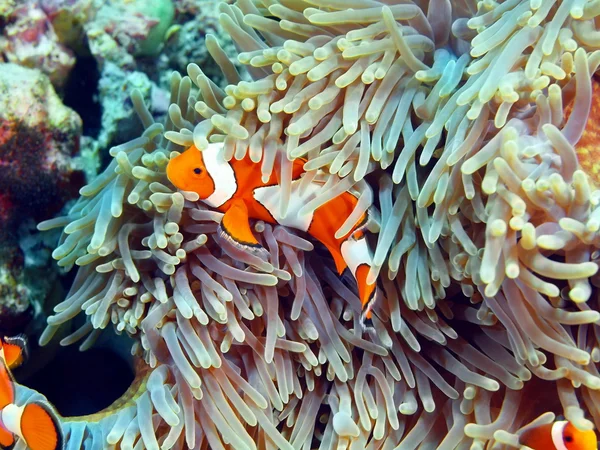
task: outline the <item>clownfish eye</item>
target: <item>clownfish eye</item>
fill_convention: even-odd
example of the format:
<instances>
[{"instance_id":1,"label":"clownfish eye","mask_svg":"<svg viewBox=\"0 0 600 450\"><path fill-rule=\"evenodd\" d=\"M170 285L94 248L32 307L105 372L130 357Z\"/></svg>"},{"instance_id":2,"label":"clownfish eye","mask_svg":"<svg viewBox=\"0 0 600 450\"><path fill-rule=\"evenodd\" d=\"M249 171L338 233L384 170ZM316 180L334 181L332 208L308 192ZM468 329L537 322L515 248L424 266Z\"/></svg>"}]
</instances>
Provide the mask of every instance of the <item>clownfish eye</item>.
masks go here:
<instances>
[{"instance_id":1,"label":"clownfish eye","mask_svg":"<svg viewBox=\"0 0 600 450\"><path fill-rule=\"evenodd\" d=\"M194 173L198 175L201 174L202 170L199 168L194 168Z\"/></svg>"},{"instance_id":2,"label":"clownfish eye","mask_svg":"<svg viewBox=\"0 0 600 450\"><path fill-rule=\"evenodd\" d=\"M569 443L573 441L573 437L569 435L565 436L564 441L568 443Z\"/></svg>"}]
</instances>

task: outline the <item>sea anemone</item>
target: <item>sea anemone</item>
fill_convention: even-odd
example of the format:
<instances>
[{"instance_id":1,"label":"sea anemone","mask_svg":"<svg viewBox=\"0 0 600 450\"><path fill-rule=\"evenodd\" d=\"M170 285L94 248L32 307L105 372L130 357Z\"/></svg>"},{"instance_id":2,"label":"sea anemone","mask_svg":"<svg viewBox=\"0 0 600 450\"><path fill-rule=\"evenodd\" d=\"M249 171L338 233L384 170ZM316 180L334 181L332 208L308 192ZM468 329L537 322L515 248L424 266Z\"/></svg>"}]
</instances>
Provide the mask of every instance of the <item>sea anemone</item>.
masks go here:
<instances>
[{"instance_id":1,"label":"sea anemone","mask_svg":"<svg viewBox=\"0 0 600 450\"><path fill-rule=\"evenodd\" d=\"M139 138L109 150L113 160L103 173L81 190L81 198L65 216L42 223L39 228L65 227L54 256L65 268L78 267L71 291L50 317L41 344L83 311L87 322L61 342L64 346L85 338L82 348L88 348L108 325L135 338L136 383L114 406L93 416L62 420L69 445L115 445L121 448L343 449L488 448L519 447L519 433L562 415L583 430L600 425L599 320L597 298L600 215L596 154L599 84L593 76L600 62L596 23L599 2L522 0L493 1L295 0L238 0L235 5L221 4L220 24L234 41L253 81L243 81L214 38L208 35L205 44L230 84L221 90L192 62L186 75L172 74L170 112L165 125L154 123L137 92L131 98L146 130ZM265 178L275 171L289 193L293 158L306 157L306 177L323 181L322 192L302 209L307 213L350 189L360 198L354 212L337 233L344 236L368 209L375 220L371 228L374 262L369 279L380 284L383 294L375 304L372 332L364 333L359 323L360 305L352 279L338 278L328 252L294 229L253 222L256 237L268 251L268 260L240 250L216 233L221 214L205 207L194 193L177 191L164 175L169 159L193 144L202 151L211 142L222 142L228 159L248 156L259 165ZM546 403L530 401L544 391Z\"/></svg>"}]
</instances>

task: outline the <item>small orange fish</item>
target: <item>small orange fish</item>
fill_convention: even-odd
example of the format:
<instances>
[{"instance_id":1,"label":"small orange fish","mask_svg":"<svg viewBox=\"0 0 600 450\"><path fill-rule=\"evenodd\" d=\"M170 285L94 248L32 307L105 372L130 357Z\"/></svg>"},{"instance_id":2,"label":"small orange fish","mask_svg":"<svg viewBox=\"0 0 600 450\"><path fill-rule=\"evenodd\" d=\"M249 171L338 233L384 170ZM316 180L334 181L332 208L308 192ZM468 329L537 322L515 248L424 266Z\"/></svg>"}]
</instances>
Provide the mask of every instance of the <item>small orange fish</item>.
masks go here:
<instances>
[{"instance_id":1,"label":"small orange fish","mask_svg":"<svg viewBox=\"0 0 600 450\"><path fill-rule=\"evenodd\" d=\"M11 370L21 365L27 358L27 340L25 335L17 335L17 336L0 338L0 357L5 363L7 367Z\"/></svg>"},{"instance_id":2,"label":"small orange fish","mask_svg":"<svg viewBox=\"0 0 600 450\"><path fill-rule=\"evenodd\" d=\"M520 443L535 450L598 450L596 433L592 430L582 431L575 427L571 422L565 421L556 421L556 422L539 426L526 431L520 436Z\"/></svg>"},{"instance_id":3,"label":"small orange fish","mask_svg":"<svg viewBox=\"0 0 600 450\"><path fill-rule=\"evenodd\" d=\"M376 284L367 285L367 275L372 262L372 256L365 237L364 230L367 219L366 214L348 234L336 239L335 234L352 212L358 200L352 193L343 193L315 210L312 214L300 216L299 211L307 202L316 197L323 185L312 181L300 186L305 161L298 159L293 161L291 193L285 218L279 209L282 190L274 173L266 183L261 180L261 164L253 161L247 156L241 160L225 161L222 143L213 143L201 152L194 145L171 160L167 167L167 175L172 184L181 190L196 192L204 203L225 213L219 228L219 232L241 247L252 250L262 248L250 229L249 218L271 223L275 223L304 231L325 245L333 257L339 275L348 267L357 282L362 307L361 322L371 318L371 310L375 296Z\"/></svg>"},{"instance_id":4,"label":"small orange fish","mask_svg":"<svg viewBox=\"0 0 600 450\"><path fill-rule=\"evenodd\" d=\"M15 345L20 346L9 342L26 342L10 338L6 338L1 341L4 353L0 359L0 448L11 448L15 443L15 437L22 439L29 450L57 450L65 448L60 424L51 406L44 402L31 402L20 405L15 404L15 384L6 361L10 360L15 361L19 359L7 358L6 354L13 355L13 351L10 346ZM22 356L25 347L20 347ZM12 350L7 351L7 347Z\"/></svg>"}]
</instances>

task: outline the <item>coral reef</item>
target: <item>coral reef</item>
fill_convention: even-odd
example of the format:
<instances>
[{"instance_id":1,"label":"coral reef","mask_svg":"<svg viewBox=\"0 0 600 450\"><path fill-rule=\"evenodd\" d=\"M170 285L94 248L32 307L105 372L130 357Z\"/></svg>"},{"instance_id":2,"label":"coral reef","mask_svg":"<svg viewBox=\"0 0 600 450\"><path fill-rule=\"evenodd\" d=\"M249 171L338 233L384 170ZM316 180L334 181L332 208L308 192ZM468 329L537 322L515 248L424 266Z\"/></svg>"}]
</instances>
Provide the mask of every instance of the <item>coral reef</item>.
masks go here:
<instances>
[{"instance_id":1,"label":"coral reef","mask_svg":"<svg viewBox=\"0 0 600 450\"><path fill-rule=\"evenodd\" d=\"M202 67L204 72L216 85L223 87L227 84L227 80L211 58L209 48L214 46L215 39L243 77L246 73L242 64L238 61L235 46L230 36L219 26L218 19L219 14L218 7L221 2L217 1L198 2L194 0L175 0L175 24L159 56L156 61L151 61L152 67L144 70L151 76L154 72L163 75L159 85L168 86L170 74L174 70L181 72L185 72L187 66L191 61ZM146 65L142 61L142 67Z\"/></svg>"},{"instance_id":2,"label":"coral reef","mask_svg":"<svg viewBox=\"0 0 600 450\"><path fill-rule=\"evenodd\" d=\"M149 79L145 73L138 71L125 71L115 64L107 61L103 66L98 86L98 96L102 108L101 131L96 142L96 146L101 149L107 148L130 140L138 136L143 132L143 128L134 111L133 105L128 95L134 88L141 93L146 104L155 117L165 117L169 104L169 94L161 89Z\"/></svg>"},{"instance_id":3,"label":"coral reef","mask_svg":"<svg viewBox=\"0 0 600 450\"><path fill-rule=\"evenodd\" d=\"M92 416L62 418L69 447L259 449L515 448L523 431L563 415L582 430L600 426L598 274L600 198L592 156L598 119L597 81L593 76L600 63L597 2L522 0L479 2L466 0L418 2L363 0L238 0L235 5L221 4L219 23L234 41L253 80L244 82L215 39L206 46L230 83L222 90L195 63L187 66L187 76L172 75L169 114L164 124L155 123L136 90L131 99L145 129L141 136L109 150L113 159L104 172L81 190L81 197L66 215L39 224L40 229L64 228L54 256L64 268L78 267L71 290L49 319L40 343L48 343L61 327L71 333L60 342L89 348L109 325L135 339L136 382L114 405ZM308 213L342 192L352 190L360 198L355 211L337 233L343 235L368 208L378 220L372 231L375 266L369 275L385 292L374 307L373 332L363 333L358 323L360 307L352 281L337 277L328 253L292 230L256 221L253 229L269 258L241 251L215 232L222 215L203 206L193 193L175 191L164 174L167 162L193 143L201 151L211 142L223 142L227 158L251 157L267 177L275 171L284 189L291 185L292 158L305 157L306 180L322 180L322 192L302 209ZM87 317L83 326L72 322L81 312Z\"/></svg>"},{"instance_id":4,"label":"coral reef","mask_svg":"<svg viewBox=\"0 0 600 450\"><path fill-rule=\"evenodd\" d=\"M54 85L58 88L62 87L67 79L70 72L75 63L75 59L72 51L61 43L43 9L39 7L38 2L34 0L27 0L16 3L10 8L10 4L3 6L7 8L1 12L2 22L2 34L0 38L0 53L2 61L39 69L48 76Z\"/></svg>"},{"instance_id":5,"label":"coral reef","mask_svg":"<svg viewBox=\"0 0 600 450\"><path fill-rule=\"evenodd\" d=\"M175 11L171 0L158 0L149 3L143 0L126 1L120 0L111 0L102 3L93 18L85 26L86 34L92 54L101 62L110 61L120 66L131 69L135 67L135 56L142 56L155 55L162 45L167 30L172 23Z\"/></svg>"},{"instance_id":6,"label":"coral reef","mask_svg":"<svg viewBox=\"0 0 600 450\"><path fill-rule=\"evenodd\" d=\"M28 265L20 245L19 226L25 226L28 220L41 220L55 215L68 200L75 197L84 180L81 171L74 158L79 149L79 139L81 131L81 120L75 112L63 105L47 77L39 71L4 62L0 67L0 330L5 333L18 332L31 316L29 308L32 301L45 299L55 277L51 265L45 264L47 276L35 281L27 276Z\"/></svg>"},{"instance_id":7,"label":"coral reef","mask_svg":"<svg viewBox=\"0 0 600 450\"><path fill-rule=\"evenodd\" d=\"M92 0L39 0L39 5L48 18L60 42L73 50L78 54L86 54L85 37L85 26L90 19L94 16L94 12L99 6Z\"/></svg>"},{"instance_id":8,"label":"coral reef","mask_svg":"<svg viewBox=\"0 0 600 450\"><path fill-rule=\"evenodd\" d=\"M19 249L5 242L0 244L0 331L5 334L12 335L19 333L24 327L32 316L32 311L30 308L30 303L31 295L30 290L24 281L24 265L23 256Z\"/></svg>"},{"instance_id":9,"label":"coral reef","mask_svg":"<svg viewBox=\"0 0 600 450\"><path fill-rule=\"evenodd\" d=\"M21 222L29 216L37 220L56 214L67 200L75 197L83 181L80 170L73 159L79 150L79 141L82 124L78 115L63 104L46 76L39 71L5 63L0 65L0 189L3 198L0 227L5 230L16 229Z\"/></svg>"}]
</instances>

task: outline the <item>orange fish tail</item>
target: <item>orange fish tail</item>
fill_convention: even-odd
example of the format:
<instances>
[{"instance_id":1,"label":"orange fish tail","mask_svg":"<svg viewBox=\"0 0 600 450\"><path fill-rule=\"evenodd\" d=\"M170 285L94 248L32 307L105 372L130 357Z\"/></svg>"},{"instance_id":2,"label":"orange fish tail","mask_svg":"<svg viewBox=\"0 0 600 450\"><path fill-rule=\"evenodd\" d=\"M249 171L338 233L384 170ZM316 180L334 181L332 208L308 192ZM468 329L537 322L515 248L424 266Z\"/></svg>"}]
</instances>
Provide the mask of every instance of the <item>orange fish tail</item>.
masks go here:
<instances>
[{"instance_id":1,"label":"orange fish tail","mask_svg":"<svg viewBox=\"0 0 600 450\"><path fill-rule=\"evenodd\" d=\"M28 447L32 450L55 450L62 449L63 445L63 441L61 427L55 415L49 406L41 403L30 403L25 406L21 418L21 429L22 435Z\"/></svg>"},{"instance_id":2,"label":"orange fish tail","mask_svg":"<svg viewBox=\"0 0 600 450\"><path fill-rule=\"evenodd\" d=\"M27 341L25 335L18 335L13 337L7 337L1 340L1 349L2 349L7 366L11 369L18 367L27 359Z\"/></svg>"}]
</instances>

